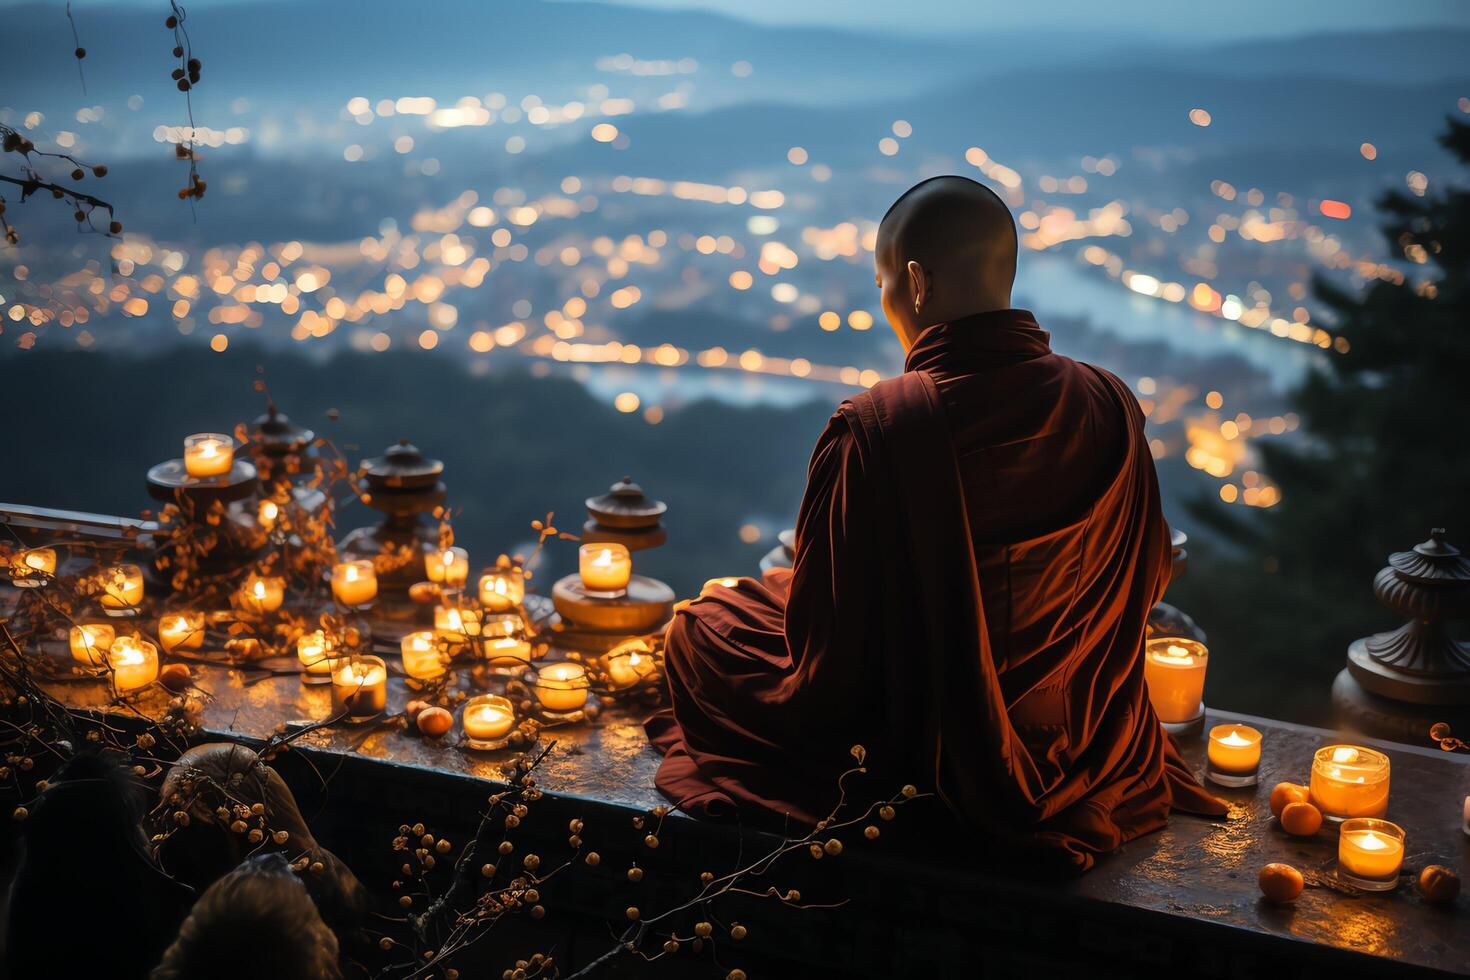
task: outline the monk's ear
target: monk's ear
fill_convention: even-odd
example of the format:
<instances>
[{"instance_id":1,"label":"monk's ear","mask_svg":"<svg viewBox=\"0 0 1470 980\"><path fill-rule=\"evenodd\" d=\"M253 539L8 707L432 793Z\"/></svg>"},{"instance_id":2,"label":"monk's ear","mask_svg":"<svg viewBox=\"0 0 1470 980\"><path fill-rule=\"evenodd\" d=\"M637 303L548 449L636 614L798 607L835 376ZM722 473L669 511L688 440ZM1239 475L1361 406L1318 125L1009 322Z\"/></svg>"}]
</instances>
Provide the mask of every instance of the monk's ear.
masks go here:
<instances>
[{"instance_id":1,"label":"monk's ear","mask_svg":"<svg viewBox=\"0 0 1470 980\"><path fill-rule=\"evenodd\" d=\"M910 260L907 264L910 292L913 297L915 312L918 313L921 308L931 297L926 274L922 266L916 261Z\"/></svg>"}]
</instances>

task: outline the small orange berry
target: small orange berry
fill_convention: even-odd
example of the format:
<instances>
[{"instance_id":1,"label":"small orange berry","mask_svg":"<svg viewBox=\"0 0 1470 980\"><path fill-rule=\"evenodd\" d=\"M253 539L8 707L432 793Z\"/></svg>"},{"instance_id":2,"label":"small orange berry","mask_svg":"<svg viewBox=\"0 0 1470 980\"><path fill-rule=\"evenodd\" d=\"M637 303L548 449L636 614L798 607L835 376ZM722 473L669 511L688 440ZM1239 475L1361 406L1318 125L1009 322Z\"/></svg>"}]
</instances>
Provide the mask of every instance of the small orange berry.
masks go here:
<instances>
[{"instance_id":1,"label":"small orange berry","mask_svg":"<svg viewBox=\"0 0 1470 980\"><path fill-rule=\"evenodd\" d=\"M1320 830L1323 820L1321 812L1311 802L1289 802L1280 813L1280 823L1285 832L1294 836L1313 836Z\"/></svg>"},{"instance_id":2,"label":"small orange berry","mask_svg":"<svg viewBox=\"0 0 1470 980\"><path fill-rule=\"evenodd\" d=\"M1305 786L1289 782L1280 782L1270 791L1269 802L1270 808L1273 816L1279 817L1288 803L1309 801L1309 789Z\"/></svg>"},{"instance_id":3,"label":"small orange berry","mask_svg":"<svg viewBox=\"0 0 1470 980\"><path fill-rule=\"evenodd\" d=\"M1262 868L1258 877L1258 884L1266 900L1280 904L1293 902L1301 893L1305 884L1302 874L1295 868L1285 863L1270 863Z\"/></svg>"}]
</instances>

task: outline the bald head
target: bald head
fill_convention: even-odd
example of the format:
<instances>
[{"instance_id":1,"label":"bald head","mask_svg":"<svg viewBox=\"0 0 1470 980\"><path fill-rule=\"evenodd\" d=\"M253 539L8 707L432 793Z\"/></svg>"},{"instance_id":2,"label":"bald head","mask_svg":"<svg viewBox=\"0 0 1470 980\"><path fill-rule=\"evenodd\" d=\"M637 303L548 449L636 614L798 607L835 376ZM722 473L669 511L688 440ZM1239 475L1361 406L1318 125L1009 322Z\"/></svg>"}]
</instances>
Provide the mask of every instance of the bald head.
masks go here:
<instances>
[{"instance_id":1,"label":"bald head","mask_svg":"<svg viewBox=\"0 0 1470 980\"><path fill-rule=\"evenodd\" d=\"M979 182L961 176L941 176L922 181L898 198L880 222L875 251L875 267L885 313L907 348L926 326L986 311L1009 308L1017 256L1017 234L1009 209L995 193Z\"/></svg>"}]
</instances>

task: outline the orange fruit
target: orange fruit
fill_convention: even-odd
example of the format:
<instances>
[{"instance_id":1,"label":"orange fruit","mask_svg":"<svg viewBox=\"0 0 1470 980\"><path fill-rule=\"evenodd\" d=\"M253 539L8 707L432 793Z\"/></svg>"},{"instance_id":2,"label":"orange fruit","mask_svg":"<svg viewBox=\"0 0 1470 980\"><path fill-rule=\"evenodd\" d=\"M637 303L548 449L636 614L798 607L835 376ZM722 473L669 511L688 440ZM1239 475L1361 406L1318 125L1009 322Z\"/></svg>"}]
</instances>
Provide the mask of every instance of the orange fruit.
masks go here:
<instances>
[{"instance_id":1,"label":"orange fruit","mask_svg":"<svg viewBox=\"0 0 1470 980\"><path fill-rule=\"evenodd\" d=\"M1273 815L1279 818L1287 804L1293 802L1307 802L1309 798L1309 791L1308 787L1298 784L1287 782L1280 782L1272 789L1269 798L1270 809Z\"/></svg>"},{"instance_id":2,"label":"orange fruit","mask_svg":"<svg viewBox=\"0 0 1470 980\"><path fill-rule=\"evenodd\" d=\"M1320 830L1323 820L1321 812L1311 802L1290 802L1284 807L1279 816L1281 827L1285 832L1294 836L1313 836Z\"/></svg>"},{"instance_id":3,"label":"orange fruit","mask_svg":"<svg viewBox=\"0 0 1470 980\"><path fill-rule=\"evenodd\" d=\"M416 722L418 729L427 736L437 738L447 733L453 725L453 714L441 707L434 706L425 708L417 713Z\"/></svg>"},{"instance_id":4,"label":"orange fruit","mask_svg":"<svg viewBox=\"0 0 1470 980\"><path fill-rule=\"evenodd\" d=\"M1460 890L1460 877L1452 870L1442 865L1428 865L1421 871L1417 881L1419 890L1426 900L1433 903L1447 904L1454 901Z\"/></svg>"},{"instance_id":5,"label":"orange fruit","mask_svg":"<svg viewBox=\"0 0 1470 980\"><path fill-rule=\"evenodd\" d=\"M1304 887L1303 875L1293 866L1282 863L1270 863L1263 867L1259 873L1258 882L1261 891L1267 900L1279 904L1292 902L1300 895Z\"/></svg>"}]
</instances>

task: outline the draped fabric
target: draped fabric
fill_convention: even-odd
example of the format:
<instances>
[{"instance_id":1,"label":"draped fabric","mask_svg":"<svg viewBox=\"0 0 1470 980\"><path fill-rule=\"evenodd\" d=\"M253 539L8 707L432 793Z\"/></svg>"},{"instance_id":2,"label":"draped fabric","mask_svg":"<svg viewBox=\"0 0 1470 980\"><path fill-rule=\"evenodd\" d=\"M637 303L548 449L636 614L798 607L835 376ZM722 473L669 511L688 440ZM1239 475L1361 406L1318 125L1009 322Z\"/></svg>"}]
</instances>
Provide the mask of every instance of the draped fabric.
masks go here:
<instances>
[{"instance_id":1,"label":"draped fabric","mask_svg":"<svg viewBox=\"0 0 1470 980\"><path fill-rule=\"evenodd\" d=\"M677 613L666 638L671 707L649 719L648 732L665 757L658 776L659 789L687 810L714 815L736 809L814 823L835 803L835 775L851 763L847 747L863 743L876 772L935 790L960 821L987 832L986 839L1077 871L1126 840L1162 827L1170 807L1219 816L1225 809L1188 774L1147 699L1141 658L1147 615L1168 582L1169 540L1139 406L1125 385L1105 371L1056 355L1028 312L1008 309L931 327L912 345L903 374L841 404L817 444L798 521L794 569L712 588Z\"/></svg>"}]
</instances>

